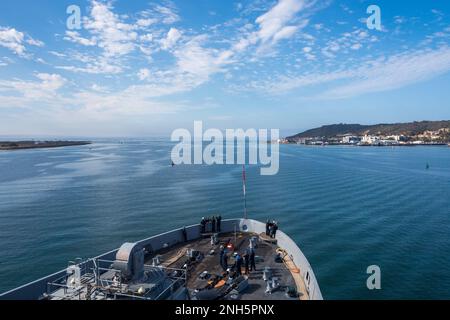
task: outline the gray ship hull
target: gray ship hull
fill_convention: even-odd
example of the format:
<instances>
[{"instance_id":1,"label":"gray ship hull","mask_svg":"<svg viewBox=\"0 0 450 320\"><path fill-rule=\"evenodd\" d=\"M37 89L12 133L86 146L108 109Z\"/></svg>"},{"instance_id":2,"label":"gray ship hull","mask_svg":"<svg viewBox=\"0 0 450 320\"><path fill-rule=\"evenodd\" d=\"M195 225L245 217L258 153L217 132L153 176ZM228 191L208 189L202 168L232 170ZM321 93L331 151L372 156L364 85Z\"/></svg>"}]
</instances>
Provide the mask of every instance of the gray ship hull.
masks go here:
<instances>
[{"instance_id":1,"label":"gray ship hull","mask_svg":"<svg viewBox=\"0 0 450 320\"><path fill-rule=\"evenodd\" d=\"M282 231L279 231L276 236L278 246L287 252L295 265L299 270L308 294L308 300L322 300L323 298L317 280L311 267L308 261L300 249L292 239ZM65 269L37 280L4 293L0 295L0 300L37 300L42 298L44 293L48 292L48 285L65 275L68 270ZM179 244L183 242L183 228L156 235L138 242L140 246L156 251ZM234 232L234 231L255 233L257 234L264 233L266 227L264 223L250 219L233 219L222 221L222 232ZM114 260L119 249L116 249L84 262L83 266L87 269L92 268L95 259L106 260ZM193 225L185 228L188 241L197 239L202 237L199 225Z\"/></svg>"}]
</instances>

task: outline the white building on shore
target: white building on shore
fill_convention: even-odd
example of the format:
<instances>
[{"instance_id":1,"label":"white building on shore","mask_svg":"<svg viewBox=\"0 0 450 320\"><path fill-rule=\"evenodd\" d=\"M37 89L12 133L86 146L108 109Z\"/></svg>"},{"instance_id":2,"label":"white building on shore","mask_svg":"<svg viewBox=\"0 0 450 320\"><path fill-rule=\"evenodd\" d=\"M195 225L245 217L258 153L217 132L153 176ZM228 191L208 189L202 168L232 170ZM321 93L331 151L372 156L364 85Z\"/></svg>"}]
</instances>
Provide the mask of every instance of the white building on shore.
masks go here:
<instances>
[{"instance_id":1,"label":"white building on shore","mask_svg":"<svg viewBox=\"0 0 450 320\"><path fill-rule=\"evenodd\" d=\"M378 144L380 141L380 137L376 136L368 135L364 135L361 140L361 143L364 144Z\"/></svg>"}]
</instances>

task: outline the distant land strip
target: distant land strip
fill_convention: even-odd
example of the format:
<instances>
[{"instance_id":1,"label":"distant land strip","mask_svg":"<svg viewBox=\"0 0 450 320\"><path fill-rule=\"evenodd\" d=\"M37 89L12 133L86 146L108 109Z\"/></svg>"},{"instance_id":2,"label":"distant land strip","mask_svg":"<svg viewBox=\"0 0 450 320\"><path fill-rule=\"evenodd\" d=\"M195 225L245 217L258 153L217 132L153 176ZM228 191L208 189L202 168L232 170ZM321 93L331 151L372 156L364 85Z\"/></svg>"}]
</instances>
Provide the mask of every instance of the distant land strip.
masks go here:
<instances>
[{"instance_id":1,"label":"distant land strip","mask_svg":"<svg viewBox=\"0 0 450 320\"><path fill-rule=\"evenodd\" d=\"M311 129L295 135L283 139L282 143L292 143L318 145L359 145L363 146L372 145L376 146L397 145L441 145L450 143L450 120L444 120L442 121L420 121L405 123L381 124L371 125L349 124L339 124L327 125L317 128Z\"/></svg>"},{"instance_id":2,"label":"distant land strip","mask_svg":"<svg viewBox=\"0 0 450 320\"><path fill-rule=\"evenodd\" d=\"M49 148L54 148L72 146L79 146L93 144L89 141L0 141L0 150L17 150L26 149Z\"/></svg>"}]
</instances>

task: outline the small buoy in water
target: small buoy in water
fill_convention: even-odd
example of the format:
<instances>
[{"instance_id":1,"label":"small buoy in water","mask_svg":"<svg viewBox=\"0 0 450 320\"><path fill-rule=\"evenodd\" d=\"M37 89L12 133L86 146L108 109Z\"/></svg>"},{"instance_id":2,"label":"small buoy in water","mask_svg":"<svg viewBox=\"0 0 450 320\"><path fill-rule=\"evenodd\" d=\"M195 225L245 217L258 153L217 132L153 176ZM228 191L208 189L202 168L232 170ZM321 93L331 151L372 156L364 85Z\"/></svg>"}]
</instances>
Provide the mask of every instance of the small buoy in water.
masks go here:
<instances>
[{"instance_id":1,"label":"small buoy in water","mask_svg":"<svg viewBox=\"0 0 450 320\"><path fill-rule=\"evenodd\" d=\"M428 163L427 162L426 166L427 171L430 167Z\"/></svg>"}]
</instances>

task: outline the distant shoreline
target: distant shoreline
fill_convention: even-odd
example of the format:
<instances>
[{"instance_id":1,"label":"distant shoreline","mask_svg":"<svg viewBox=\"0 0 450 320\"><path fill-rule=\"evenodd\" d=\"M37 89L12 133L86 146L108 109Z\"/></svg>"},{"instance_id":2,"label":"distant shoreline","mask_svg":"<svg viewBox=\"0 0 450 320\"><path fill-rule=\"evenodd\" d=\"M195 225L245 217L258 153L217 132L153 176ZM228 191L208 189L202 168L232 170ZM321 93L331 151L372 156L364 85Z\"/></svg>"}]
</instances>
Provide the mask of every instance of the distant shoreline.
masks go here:
<instances>
[{"instance_id":1,"label":"distant shoreline","mask_svg":"<svg viewBox=\"0 0 450 320\"><path fill-rule=\"evenodd\" d=\"M89 141L0 141L0 151L6 151L23 150L32 149L51 148L55 148L71 146L78 146L89 145L93 143Z\"/></svg>"},{"instance_id":2,"label":"distant shoreline","mask_svg":"<svg viewBox=\"0 0 450 320\"><path fill-rule=\"evenodd\" d=\"M332 147L339 146L352 147L356 147L371 148L369 147L378 148L382 148L403 147L424 147L422 146L429 147L450 147L450 144L445 143L439 144L404 144L382 145L366 145L344 144L313 144L291 143L281 143L284 145L294 145L312 147Z\"/></svg>"}]
</instances>

